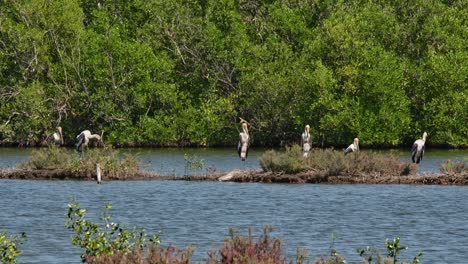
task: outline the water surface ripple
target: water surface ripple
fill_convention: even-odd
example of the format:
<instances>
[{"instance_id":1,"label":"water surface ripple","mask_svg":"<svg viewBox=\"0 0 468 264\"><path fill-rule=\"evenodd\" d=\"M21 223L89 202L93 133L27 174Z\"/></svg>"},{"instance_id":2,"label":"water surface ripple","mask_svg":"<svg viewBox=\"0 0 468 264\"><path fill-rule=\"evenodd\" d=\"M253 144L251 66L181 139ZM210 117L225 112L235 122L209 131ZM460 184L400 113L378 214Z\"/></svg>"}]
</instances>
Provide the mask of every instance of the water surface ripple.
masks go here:
<instances>
[{"instance_id":1,"label":"water surface ripple","mask_svg":"<svg viewBox=\"0 0 468 264\"><path fill-rule=\"evenodd\" d=\"M2 180L0 184L0 230L12 233L26 232L28 236L20 263L79 263L80 250L72 246L70 240L71 232L64 227L65 216L69 194L73 195L88 212L91 219L97 220L106 202L113 203L114 221L145 228L151 233L161 229L163 245L171 244L182 247L192 244L197 247L193 260L203 260L206 256L206 250L218 248L228 233L228 228L233 227L244 233L250 225L258 236L262 225L271 225L275 227L273 234L283 239L287 256L294 257L297 246L305 248L314 256L327 254L332 232L338 235L334 245L338 252L347 257L348 263L360 263L354 248L370 245L383 250L384 239L400 236L403 244L411 248L403 255L410 259L420 250L424 252L423 263L463 263L468 256L468 188L453 186L343 185L309 185L253 184L202 182L143 181L127 182L109 182L99 185L92 182L56 181Z\"/></svg>"}]
</instances>

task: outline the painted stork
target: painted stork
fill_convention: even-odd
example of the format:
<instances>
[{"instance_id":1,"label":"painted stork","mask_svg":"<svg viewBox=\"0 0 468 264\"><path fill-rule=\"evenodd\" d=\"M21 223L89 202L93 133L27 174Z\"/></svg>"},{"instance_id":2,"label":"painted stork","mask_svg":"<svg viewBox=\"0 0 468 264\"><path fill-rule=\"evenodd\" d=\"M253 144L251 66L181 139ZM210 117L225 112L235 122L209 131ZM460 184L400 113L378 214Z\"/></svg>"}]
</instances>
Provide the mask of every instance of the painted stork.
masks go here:
<instances>
[{"instance_id":1,"label":"painted stork","mask_svg":"<svg viewBox=\"0 0 468 264\"><path fill-rule=\"evenodd\" d=\"M61 127L57 127L57 132L54 133L49 139L49 143L52 144L59 145L63 145L64 143L63 138L62 129Z\"/></svg>"},{"instance_id":2,"label":"painted stork","mask_svg":"<svg viewBox=\"0 0 468 264\"><path fill-rule=\"evenodd\" d=\"M412 152L412 162L415 163L419 164L422 159L424 155L425 147L425 142L427 137L427 133L425 132L424 131L422 139L419 139L414 142L411 150Z\"/></svg>"},{"instance_id":3,"label":"painted stork","mask_svg":"<svg viewBox=\"0 0 468 264\"><path fill-rule=\"evenodd\" d=\"M349 145L346 149L344 153L346 155L350 153L351 152L358 152L359 150L359 142L358 138L354 138L354 140L353 144Z\"/></svg>"},{"instance_id":4,"label":"painted stork","mask_svg":"<svg viewBox=\"0 0 468 264\"><path fill-rule=\"evenodd\" d=\"M249 143L249 139L248 126L248 122L247 122L241 118L243 133L242 131L239 135L239 141L237 145L237 149L239 157L240 157L241 161L245 161L248 155Z\"/></svg>"},{"instance_id":5,"label":"painted stork","mask_svg":"<svg viewBox=\"0 0 468 264\"><path fill-rule=\"evenodd\" d=\"M76 145L76 149L81 152L83 152L84 148L87 147L90 141L91 140L95 140L98 142L102 142L102 139L100 135L96 134L90 134L92 133L88 130L84 130L76 137L77 141Z\"/></svg>"},{"instance_id":6,"label":"painted stork","mask_svg":"<svg viewBox=\"0 0 468 264\"><path fill-rule=\"evenodd\" d=\"M305 126L305 130L302 134L301 139L301 146L303 153L303 157L307 157L311 148L311 143L310 132L310 126L308 125Z\"/></svg>"}]
</instances>

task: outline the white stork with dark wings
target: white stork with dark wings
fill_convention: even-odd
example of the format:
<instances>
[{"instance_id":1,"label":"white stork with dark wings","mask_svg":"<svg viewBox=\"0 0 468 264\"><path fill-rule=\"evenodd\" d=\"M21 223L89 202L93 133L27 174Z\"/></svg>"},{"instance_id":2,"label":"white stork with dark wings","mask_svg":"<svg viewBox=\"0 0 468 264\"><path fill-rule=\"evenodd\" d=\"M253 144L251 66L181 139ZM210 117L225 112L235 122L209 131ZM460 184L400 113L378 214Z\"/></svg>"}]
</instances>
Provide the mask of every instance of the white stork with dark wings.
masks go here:
<instances>
[{"instance_id":1,"label":"white stork with dark wings","mask_svg":"<svg viewBox=\"0 0 468 264\"><path fill-rule=\"evenodd\" d=\"M64 141L63 140L62 128L60 127L58 127L56 132L49 138L49 144L62 145L63 145Z\"/></svg>"},{"instance_id":2,"label":"white stork with dark wings","mask_svg":"<svg viewBox=\"0 0 468 264\"><path fill-rule=\"evenodd\" d=\"M354 140L353 144L349 145L347 149L345 150L344 154L346 155L352 152L358 152L359 150L359 142L358 138L354 138Z\"/></svg>"},{"instance_id":3,"label":"white stork with dark wings","mask_svg":"<svg viewBox=\"0 0 468 264\"><path fill-rule=\"evenodd\" d=\"M424 131L422 139L419 139L415 141L412 147L412 162L415 163L419 164L422 159L424 155L425 147L425 142L427 137L427 133L425 132Z\"/></svg>"},{"instance_id":4,"label":"white stork with dark wings","mask_svg":"<svg viewBox=\"0 0 468 264\"><path fill-rule=\"evenodd\" d=\"M241 118L242 128L243 131L239 134L239 141L237 145L237 149L238 153L239 156L242 161L245 161L248 155L249 144L250 136L249 138L248 126L248 122Z\"/></svg>"},{"instance_id":5,"label":"white stork with dark wings","mask_svg":"<svg viewBox=\"0 0 468 264\"><path fill-rule=\"evenodd\" d=\"M84 130L76 137L77 141L76 145L76 149L81 152L83 152L85 146L86 148L91 140L96 140L98 143L102 143L102 139L100 135L96 134L90 134L92 133L88 130Z\"/></svg>"}]
</instances>

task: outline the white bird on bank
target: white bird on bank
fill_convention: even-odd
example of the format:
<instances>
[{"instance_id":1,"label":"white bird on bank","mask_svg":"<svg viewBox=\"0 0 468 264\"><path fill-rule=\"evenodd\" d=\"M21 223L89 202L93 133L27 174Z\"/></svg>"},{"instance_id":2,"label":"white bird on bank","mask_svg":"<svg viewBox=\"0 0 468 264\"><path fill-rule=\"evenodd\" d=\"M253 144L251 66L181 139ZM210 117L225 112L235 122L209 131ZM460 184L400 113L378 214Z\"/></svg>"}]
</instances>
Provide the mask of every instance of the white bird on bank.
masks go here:
<instances>
[{"instance_id":1,"label":"white bird on bank","mask_svg":"<svg viewBox=\"0 0 468 264\"><path fill-rule=\"evenodd\" d=\"M415 163L419 164L422 159L424 155L425 147L425 142L427 137L427 133L425 132L424 131L422 139L419 139L414 142L412 148L412 162Z\"/></svg>"},{"instance_id":2,"label":"white bird on bank","mask_svg":"<svg viewBox=\"0 0 468 264\"><path fill-rule=\"evenodd\" d=\"M52 144L59 145L63 145L64 141L63 140L62 128L60 127L58 127L56 132L49 138L49 143Z\"/></svg>"},{"instance_id":3,"label":"white bird on bank","mask_svg":"<svg viewBox=\"0 0 468 264\"><path fill-rule=\"evenodd\" d=\"M245 120L241 119L242 121L242 125L243 133L242 131L239 135L239 141L237 145L237 149L238 153L239 156L242 161L245 161L248 155L249 143L249 141L248 124Z\"/></svg>"},{"instance_id":4,"label":"white bird on bank","mask_svg":"<svg viewBox=\"0 0 468 264\"><path fill-rule=\"evenodd\" d=\"M90 134L92 133L88 130L84 130L76 137L77 141L76 145L76 149L81 152L83 152L85 146L86 148L91 140L95 140L98 142L102 142L102 139L100 135L96 134Z\"/></svg>"},{"instance_id":5,"label":"white bird on bank","mask_svg":"<svg viewBox=\"0 0 468 264\"><path fill-rule=\"evenodd\" d=\"M344 153L346 155L351 152L358 152L359 150L359 142L358 138L354 138L354 140L353 144L349 145L346 149Z\"/></svg>"},{"instance_id":6,"label":"white bird on bank","mask_svg":"<svg viewBox=\"0 0 468 264\"><path fill-rule=\"evenodd\" d=\"M305 130L302 134L301 139L301 146L303 153L303 157L307 157L311 148L311 144L310 131L310 126L308 125L306 125Z\"/></svg>"}]
</instances>

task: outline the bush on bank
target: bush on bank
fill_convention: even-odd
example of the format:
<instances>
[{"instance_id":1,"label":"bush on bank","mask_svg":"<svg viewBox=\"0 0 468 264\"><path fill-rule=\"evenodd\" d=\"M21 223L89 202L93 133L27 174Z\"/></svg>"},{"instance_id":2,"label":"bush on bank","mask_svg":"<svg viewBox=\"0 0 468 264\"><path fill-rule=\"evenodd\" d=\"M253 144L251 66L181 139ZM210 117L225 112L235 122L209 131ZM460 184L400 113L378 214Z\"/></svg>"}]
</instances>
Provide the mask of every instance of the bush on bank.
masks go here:
<instances>
[{"instance_id":1,"label":"bush on bank","mask_svg":"<svg viewBox=\"0 0 468 264\"><path fill-rule=\"evenodd\" d=\"M81 154L73 150L51 146L50 147L37 149L33 150L29 160L26 161L18 166L19 169L34 170L65 170L82 175L94 175L96 172L96 164L100 164L101 172L109 177L113 177L117 178L123 175L131 175L140 172L140 164L137 158L131 155L119 156L119 151L111 148L112 147L86 149L86 150L82 157Z\"/></svg>"},{"instance_id":2,"label":"bush on bank","mask_svg":"<svg viewBox=\"0 0 468 264\"><path fill-rule=\"evenodd\" d=\"M468 172L468 161L466 158L465 160L461 160L457 161L448 160L440 165L440 172L447 174L460 173L464 173Z\"/></svg>"},{"instance_id":3,"label":"bush on bank","mask_svg":"<svg viewBox=\"0 0 468 264\"><path fill-rule=\"evenodd\" d=\"M384 175L392 175L392 176L412 174L415 170L415 166L407 162L402 162L396 156L383 155L371 152L364 152L352 153L346 156L340 151L329 149L314 149L309 153L308 157L303 157L301 148L297 145L287 147L285 151L279 152L274 150L270 150L264 153L259 159L260 165L264 171L283 172L292 174L307 171L313 171L319 175L326 176L357 175L371 175L375 176Z\"/></svg>"}]
</instances>

